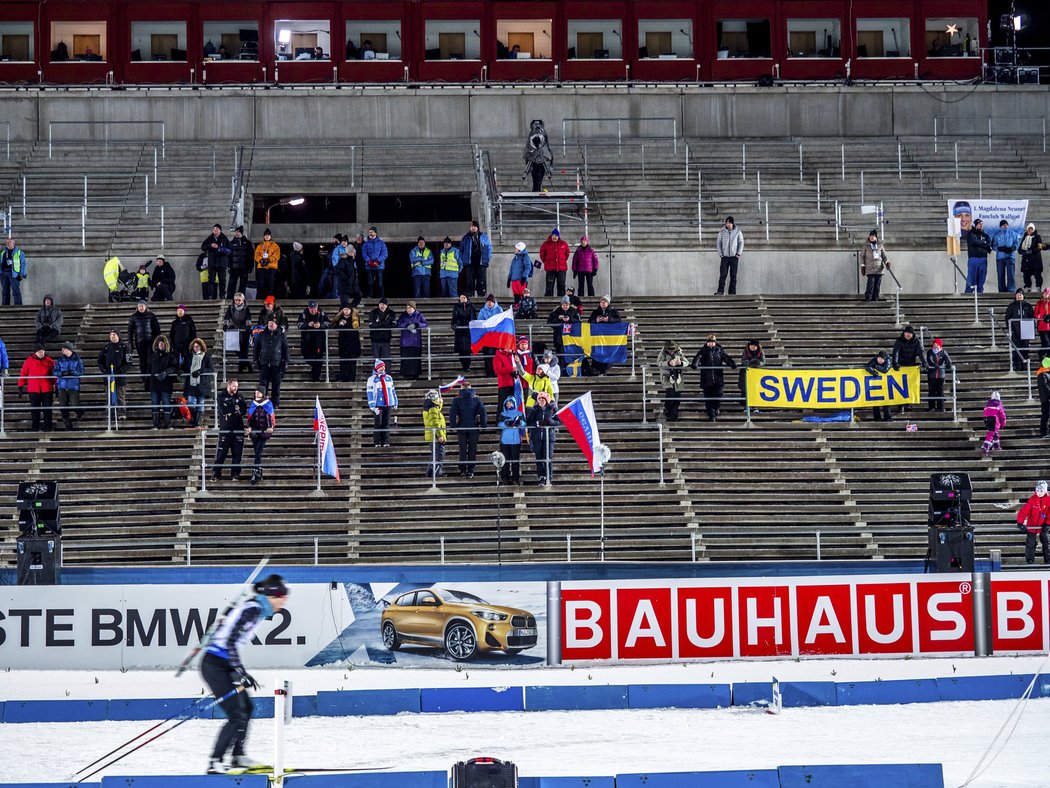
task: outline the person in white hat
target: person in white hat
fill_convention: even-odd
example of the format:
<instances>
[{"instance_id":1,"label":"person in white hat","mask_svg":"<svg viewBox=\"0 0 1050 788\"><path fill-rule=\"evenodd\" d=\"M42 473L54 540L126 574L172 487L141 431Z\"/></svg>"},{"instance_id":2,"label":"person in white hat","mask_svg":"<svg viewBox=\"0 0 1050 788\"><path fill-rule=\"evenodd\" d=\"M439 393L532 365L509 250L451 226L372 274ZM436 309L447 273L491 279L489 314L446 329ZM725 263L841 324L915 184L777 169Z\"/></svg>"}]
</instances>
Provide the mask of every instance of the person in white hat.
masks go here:
<instances>
[{"instance_id":1,"label":"person in white hat","mask_svg":"<svg viewBox=\"0 0 1050 788\"><path fill-rule=\"evenodd\" d=\"M514 304L517 305L525 290L533 271L533 264L525 243L520 241L515 244L515 254L511 261L507 281L507 286L512 292L514 299Z\"/></svg>"}]
</instances>

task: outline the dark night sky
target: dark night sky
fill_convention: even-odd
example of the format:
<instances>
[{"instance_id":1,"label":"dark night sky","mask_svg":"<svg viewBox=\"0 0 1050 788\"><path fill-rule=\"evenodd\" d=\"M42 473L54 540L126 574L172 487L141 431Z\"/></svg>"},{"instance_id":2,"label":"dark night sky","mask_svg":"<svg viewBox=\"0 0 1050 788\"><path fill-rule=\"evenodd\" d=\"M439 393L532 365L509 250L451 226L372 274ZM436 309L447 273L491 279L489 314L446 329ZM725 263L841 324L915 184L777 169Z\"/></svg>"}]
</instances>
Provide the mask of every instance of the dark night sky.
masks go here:
<instances>
[{"instance_id":1,"label":"dark night sky","mask_svg":"<svg viewBox=\"0 0 1050 788\"><path fill-rule=\"evenodd\" d=\"M1045 0L1015 0L1016 11L1024 17L1026 26L1018 35L1017 43L1019 47L1050 47L1050 3ZM1004 31L999 30L999 19L1001 14L1010 12L1010 0L989 0L989 18L992 24L993 45L1003 46L1009 44ZM1038 62L1050 63L1050 52L1038 53Z\"/></svg>"}]
</instances>

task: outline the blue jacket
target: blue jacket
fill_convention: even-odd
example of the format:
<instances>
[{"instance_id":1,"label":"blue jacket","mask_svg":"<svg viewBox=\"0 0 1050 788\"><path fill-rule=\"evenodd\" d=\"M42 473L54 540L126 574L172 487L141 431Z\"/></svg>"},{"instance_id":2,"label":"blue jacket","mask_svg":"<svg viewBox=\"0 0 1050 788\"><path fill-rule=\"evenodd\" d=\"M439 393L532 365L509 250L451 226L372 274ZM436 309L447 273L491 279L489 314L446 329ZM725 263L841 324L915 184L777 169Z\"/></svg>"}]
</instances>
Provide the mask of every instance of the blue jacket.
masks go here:
<instances>
[{"instance_id":1,"label":"blue jacket","mask_svg":"<svg viewBox=\"0 0 1050 788\"><path fill-rule=\"evenodd\" d=\"M461 261L462 265L470 265L472 260L471 256L473 243L471 234L467 233L462 238L459 247ZM488 267L492 256L492 246L488 236L484 233L479 233L479 241L481 248L481 267Z\"/></svg>"},{"instance_id":2,"label":"blue jacket","mask_svg":"<svg viewBox=\"0 0 1050 788\"><path fill-rule=\"evenodd\" d=\"M515 253L511 262L508 280L512 282L515 281L526 280L531 277L533 270L532 262L527 250Z\"/></svg>"},{"instance_id":3,"label":"blue jacket","mask_svg":"<svg viewBox=\"0 0 1050 788\"><path fill-rule=\"evenodd\" d=\"M418 246L414 246L410 251L409 258L412 276L429 276L432 268L434 258L430 249L425 247L421 250Z\"/></svg>"},{"instance_id":4,"label":"blue jacket","mask_svg":"<svg viewBox=\"0 0 1050 788\"><path fill-rule=\"evenodd\" d=\"M508 445L520 445L522 438L521 433L525 423L525 419L522 413L516 408L504 408L500 414L499 425L501 432L501 444Z\"/></svg>"},{"instance_id":5,"label":"blue jacket","mask_svg":"<svg viewBox=\"0 0 1050 788\"><path fill-rule=\"evenodd\" d=\"M398 400L393 380L388 374L380 375L374 373L368 380L366 386L366 392L369 408L384 407L398 408ZM386 390L386 396L384 396L384 382Z\"/></svg>"},{"instance_id":6,"label":"blue jacket","mask_svg":"<svg viewBox=\"0 0 1050 788\"><path fill-rule=\"evenodd\" d=\"M992 245L996 252L996 256L997 260L1012 260L1019 247L1020 239L1020 233L1007 227L998 230L992 236ZM1002 251L1000 247L1006 248L1009 247L1009 251Z\"/></svg>"},{"instance_id":7,"label":"blue jacket","mask_svg":"<svg viewBox=\"0 0 1050 788\"><path fill-rule=\"evenodd\" d=\"M0 370L5 370L9 369L9 359L5 343L0 338Z\"/></svg>"},{"instance_id":8,"label":"blue jacket","mask_svg":"<svg viewBox=\"0 0 1050 788\"><path fill-rule=\"evenodd\" d=\"M497 303L490 309L487 305L482 307L479 311L477 317L478 320L485 320L492 316L504 312L503 308Z\"/></svg>"},{"instance_id":9,"label":"blue jacket","mask_svg":"<svg viewBox=\"0 0 1050 788\"><path fill-rule=\"evenodd\" d=\"M345 253L345 248L340 244L336 244L333 248L330 254L330 264L333 269L339 264L340 255Z\"/></svg>"},{"instance_id":10,"label":"blue jacket","mask_svg":"<svg viewBox=\"0 0 1050 788\"><path fill-rule=\"evenodd\" d=\"M374 239L367 239L363 242L362 249L362 254L365 260L366 269L372 270L385 270L385 263L388 256L387 244L378 236ZM377 260L379 264L377 269L368 264L373 260Z\"/></svg>"},{"instance_id":11,"label":"blue jacket","mask_svg":"<svg viewBox=\"0 0 1050 788\"><path fill-rule=\"evenodd\" d=\"M80 391L80 376L84 374L84 366L82 360L76 352L67 358L60 353L54 364L54 374L56 378L56 389L63 390Z\"/></svg>"}]
</instances>

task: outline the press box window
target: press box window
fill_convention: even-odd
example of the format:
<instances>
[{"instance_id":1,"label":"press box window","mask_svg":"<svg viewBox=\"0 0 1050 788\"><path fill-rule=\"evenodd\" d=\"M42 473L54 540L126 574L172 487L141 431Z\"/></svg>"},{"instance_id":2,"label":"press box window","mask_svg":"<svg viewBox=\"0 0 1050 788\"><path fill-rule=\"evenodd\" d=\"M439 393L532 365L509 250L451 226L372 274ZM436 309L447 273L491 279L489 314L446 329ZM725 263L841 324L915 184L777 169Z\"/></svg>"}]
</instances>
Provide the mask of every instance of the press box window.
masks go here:
<instances>
[{"instance_id":1,"label":"press box window","mask_svg":"<svg viewBox=\"0 0 1050 788\"><path fill-rule=\"evenodd\" d=\"M977 18L927 18L925 24L925 33L924 40L927 56L937 57L978 56L979 50Z\"/></svg>"},{"instance_id":2,"label":"press box window","mask_svg":"<svg viewBox=\"0 0 1050 788\"><path fill-rule=\"evenodd\" d=\"M480 20L427 20L425 30L425 59L429 61L444 60L480 60Z\"/></svg>"},{"instance_id":3,"label":"press box window","mask_svg":"<svg viewBox=\"0 0 1050 788\"><path fill-rule=\"evenodd\" d=\"M497 57L505 59L550 59L552 46L551 33L552 19L513 20L503 19L497 21Z\"/></svg>"},{"instance_id":4,"label":"press box window","mask_svg":"<svg viewBox=\"0 0 1050 788\"><path fill-rule=\"evenodd\" d=\"M788 57L793 58L841 58L840 41L840 19L789 19L787 27L788 35Z\"/></svg>"},{"instance_id":5,"label":"press box window","mask_svg":"<svg viewBox=\"0 0 1050 788\"><path fill-rule=\"evenodd\" d=\"M351 20L346 22L346 43L345 56L346 60L402 60L401 22L397 20Z\"/></svg>"},{"instance_id":6,"label":"press box window","mask_svg":"<svg viewBox=\"0 0 1050 788\"><path fill-rule=\"evenodd\" d=\"M278 60L330 60L331 42L329 21L325 20L278 20L275 24L275 49Z\"/></svg>"},{"instance_id":7,"label":"press box window","mask_svg":"<svg viewBox=\"0 0 1050 788\"><path fill-rule=\"evenodd\" d=\"M7 62L34 62L34 30L32 22L0 22L0 61Z\"/></svg>"},{"instance_id":8,"label":"press box window","mask_svg":"<svg viewBox=\"0 0 1050 788\"><path fill-rule=\"evenodd\" d=\"M137 21L131 23L131 61L162 61L183 62L187 61L186 42L186 22Z\"/></svg>"},{"instance_id":9,"label":"press box window","mask_svg":"<svg viewBox=\"0 0 1050 788\"><path fill-rule=\"evenodd\" d=\"M667 59L684 58L691 59L693 54L692 19L643 19L638 22L639 58L658 58Z\"/></svg>"},{"instance_id":10,"label":"press box window","mask_svg":"<svg viewBox=\"0 0 1050 788\"><path fill-rule=\"evenodd\" d=\"M910 20L906 18L873 18L871 19L857 19L857 58L907 58L911 57L910 46Z\"/></svg>"},{"instance_id":11,"label":"press box window","mask_svg":"<svg viewBox=\"0 0 1050 788\"><path fill-rule=\"evenodd\" d=\"M718 59L737 58L770 58L771 52L770 19L721 19L716 23L717 48Z\"/></svg>"},{"instance_id":12,"label":"press box window","mask_svg":"<svg viewBox=\"0 0 1050 788\"><path fill-rule=\"evenodd\" d=\"M259 27L256 21L210 21L203 24L204 57L214 60L226 60L259 61Z\"/></svg>"},{"instance_id":13,"label":"press box window","mask_svg":"<svg viewBox=\"0 0 1050 788\"><path fill-rule=\"evenodd\" d=\"M623 56L621 20L568 20L568 59L606 59L621 60Z\"/></svg>"},{"instance_id":14,"label":"press box window","mask_svg":"<svg viewBox=\"0 0 1050 788\"><path fill-rule=\"evenodd\" d=\"M50 62L76 61L81 62L100 62L106 60L107 50L106 22L74 21L72 22L53 22L51 28L51 40L53 48L50 54Z\"/></svg>"}]
</instances>

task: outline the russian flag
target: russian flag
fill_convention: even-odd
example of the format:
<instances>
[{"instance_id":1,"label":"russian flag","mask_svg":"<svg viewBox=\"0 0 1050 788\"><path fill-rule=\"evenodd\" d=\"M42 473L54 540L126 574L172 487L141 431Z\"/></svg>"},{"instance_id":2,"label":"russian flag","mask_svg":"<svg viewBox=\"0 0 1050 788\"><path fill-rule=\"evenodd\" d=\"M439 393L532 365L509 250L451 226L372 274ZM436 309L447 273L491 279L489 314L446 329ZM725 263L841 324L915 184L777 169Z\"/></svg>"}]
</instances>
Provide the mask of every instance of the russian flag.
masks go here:
<instances>
[{"instance_id":1,"label":"russian flag","mask_svg":"<svg viewBox=\"0 0 1050 788\"><path fill-rule=\"evenodd\" d=\"M315 397L315 411L314 428L318 433L319 448L318 452L321 462L321 469L323 473L340 481L340 476L338 464L334 447L325 417L318 397Z\"/></svg>"},{"instance_id":2,"label":"russian flag","mask_svg":"<svg viewBox=\"0 0 1050 788\"><path fill-rule=\"evenodd\" d=\"M562 424L569 432L579 446L587 461L593 475L601 470L602 463L596 450L600 443L599 431L595 416L590 390L565 406L556 413Z\"/></svg>"},{"instance_id":3,"label":"russian flag","mask_svg":"<svg viewBox=\"0 0 1050 788\"><path fill-rule=\"evenodd\" d=\"M481 349L486 348L513 350L516 346L516 335L512 312L506 311L495 314L484 320L470 321L471 349L472 354L477 354Z\"/></svg>"}]
</instances>

